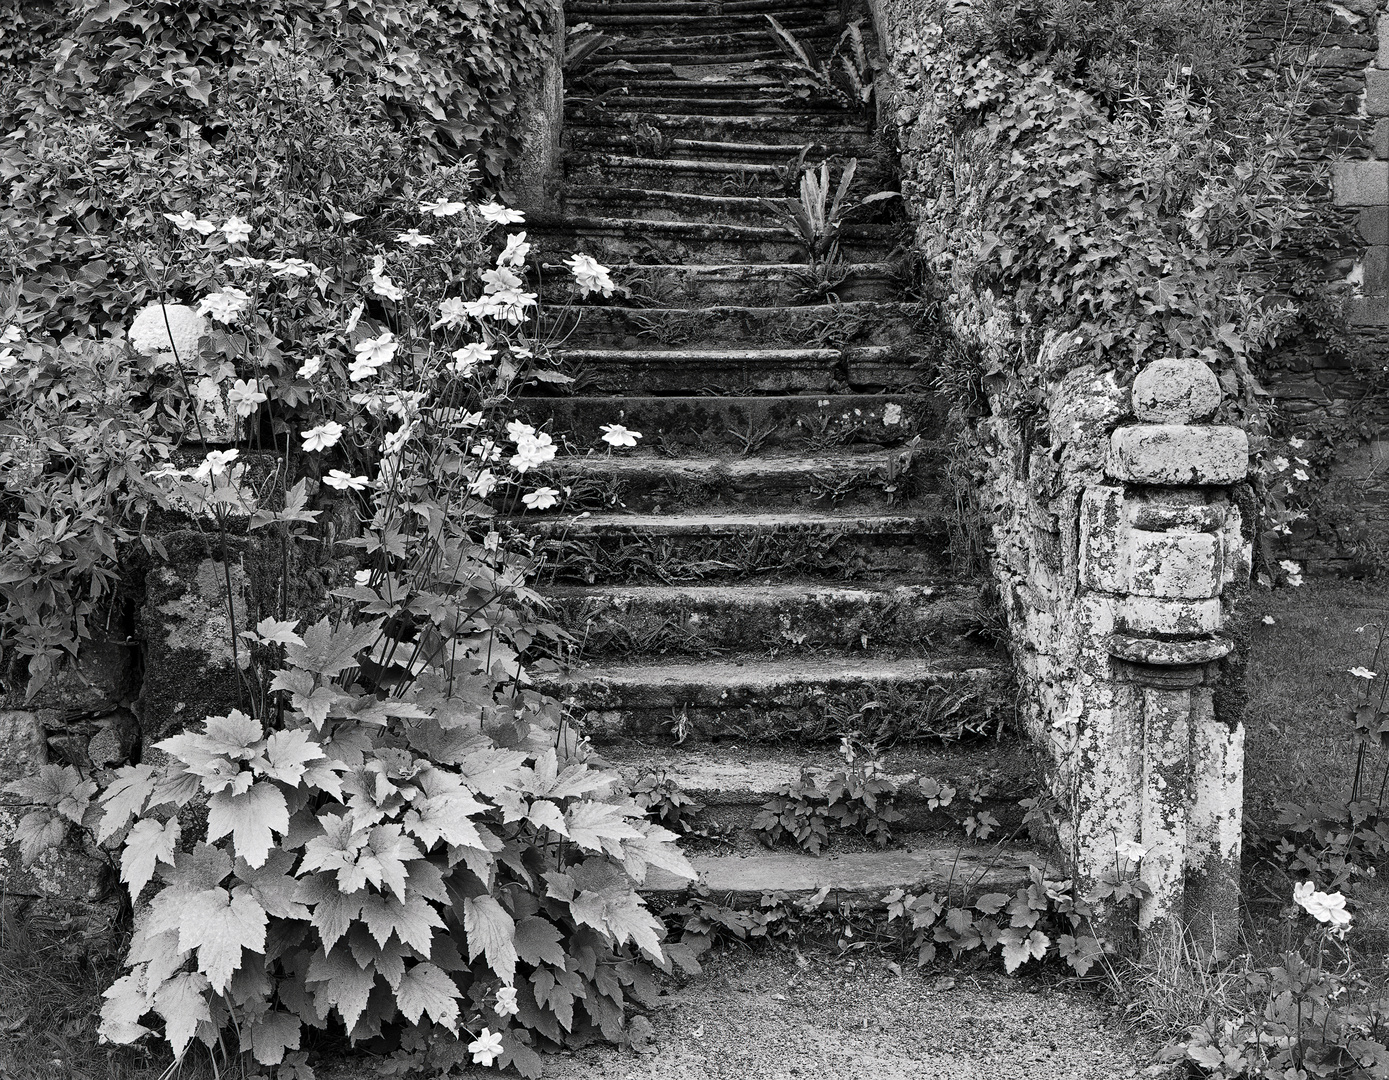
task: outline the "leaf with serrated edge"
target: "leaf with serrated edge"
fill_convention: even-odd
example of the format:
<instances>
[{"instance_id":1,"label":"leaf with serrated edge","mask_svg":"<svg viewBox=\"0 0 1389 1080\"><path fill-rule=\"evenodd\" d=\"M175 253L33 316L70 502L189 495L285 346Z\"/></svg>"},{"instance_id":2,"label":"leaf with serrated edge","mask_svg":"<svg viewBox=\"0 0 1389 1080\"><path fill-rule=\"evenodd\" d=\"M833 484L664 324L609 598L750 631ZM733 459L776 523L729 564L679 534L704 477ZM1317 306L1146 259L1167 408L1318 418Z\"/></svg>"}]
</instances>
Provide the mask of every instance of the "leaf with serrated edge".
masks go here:
<instances>
[{"instance_id":1,"label":"leaf with serrated edge","mask_svg":"<svg viewBox=\"0 0 1389 1080\"><path fill-rule=\"evenodd\" d=\"M309 909L295 899L300 882L291 875L295 859L294 853L278 849L271 853L263 867L253 869L239 858L235 865L235 874L242 883L233 890L234 895L246 889L266 911L268 915L278 918L309 919Z\"/></svg>"},{"instance_id":2,"label":"leaf with serrated edge","mask_svg":"<svg viewBox=\"0 0 1389 1080\"><path fill-rule=\"evenodd\" d=\"M158 861L173 865L175 848L180 837L180 822L176 817L163 824L153 819L142 819L136 822L127 839L121 855L121 880L128 885L133 903L153 875Z\"/></svg>"},{"instance_id":3,"label":"leaf with serrated edge","mask_svg":"<svg viewBox=\"0 0 1389 1080\"><path fill-rule=\"evenodd\" d=\"M448 975L431 962L422 961L406 971L396 995L396 1003L402 1014L411 1023L417 1022L426 1011L434 1021L448 1028L454 1028L459 1016L457 987Z\"/></svg>"},{"instance_id":4,"label":"leaf with serrated edge","mask_svg":"<svg viewBox=\"0 0 1389 1080\"><path fill-rule=\"evenodd\" d=\"M250 1026L252 1053L258 1063L269 1066L277 1065L282 1062L286 1050L296 1050L300 1048L301 1022L299 1018L284 1012L274 1012L252 1022Z\"/></svg>"},{"instance_id":5,"label":"leaf with serrated edge","mask_svg":"<svg viewBox=\"0 0 1389 1080\"><path fill-rule=\"evenodd\" d=\"M208 812L208 841L213 841L231 833L236 854L254 868L263 865L274 843L274 833L284 834L289 825L288 809L283 794L271 783L259 780L239 796L223 791L210 797Z\"/></svg>"},{"instance_id":6,"label":"leaf with serrated edge","mask_svg":"<svg viewBox=\"0 0 1389 1080\"><path fill-rule=\"evenodd\" d=\"M130 1044L148 1033L149 1029L139 1024L139 1020L150 1008L150 1003L142 988L142 973L137 970L121 977L103 992L104 1001L100 1011L101 1020L98 1029L100 1040L118 1044Z\"/></svg>"},{"instance_id":7,"label":"leaf with serrated edge","mask_svg":"<svg viewBox=\"0 0 1389 1080\"><path fill-rule=\"evenodd\" d=\"M325 754L319 745L313 742L305 731L294 729L273 732L269 735L263 755L253 761L253 767L272 779L296 786L303 777L307 763L324 758Z\"/></svg>"},{"instance_id":8,"label":"leaf with serrated edge","mask_svg":"<svg viewBox=\"0 0 1389 1080\"><path fill-rule=\"evenodd\" d=\"M180 904L179 949L197 949L199 969L206 974L214 992L223 993L240 962L242 947L257 953L265 952L266 913L250 895L232 897L225 889L217 888L189 894Z\"/></svg>"},{"instance_id":9,"label":"leaf with serrated edge","mask_svg":"<svg viewBox=\"0 0 1389 1080\"><path fill-rule=\"evenodd\" d=\"M147 801L154 791L158 772L153 766L141 764L124 766L102 794L99 800L103 813L97 832L97 843L101 843L127 824L132 816L137 816L144 810Z\"/></svg>"},{"instance_id":10,"label":"leaf with serrated edge","mask_svg":"<svg viewBox=\"0 0 1389 1080\"><path fill-rule=\"evenodd\" d=\"M566 818L570 838L583 849L591 851L603 850L603 840L619 841L639 838L642 834L625 818L620 810L612 805L593 802L577 803L569 809Z\"/></svg>"},{"instance_id":11,"label":"leaf with serrated edge","mask_svg":"<svg viewBox=\"0 0 1389 1080\"><path fill-rule=\"evenodd\" d=\"M517 921L514 942L520 959L534 967L544 962L561 970L565 964L565 954L561 943L563 934L551 921L538 916L527 916Z\"/></svg>"},{"instance_id":12,"label":"leaf with serrated edge","mask_svg":"<svg viewBox=\"0 0 1389 1080\"><path fill-rule=\"evenodd\" d=\"M594 770L583 762L570 766L560 773L550 789L541 793L552 799L558 799L577 796L597 790L620 779L614 775Z\"/></svg>"},{"instance_id":13,"label":"leaf with serrated edge","mask_svg":"<svg viewBox=\"0 0 1389 1080\"><path fill-rule=\"evenodd\" d=\"M527 817L530 822L538 828L547 828L561 836L568 837L569 833L562 813L557 805L547 799L536 799L531 803Z\"/></svg>"},{"instance_id":14,"label":"leaf with serrated edge","mask_svg":"<svg viewBox=\"0 0 1389 1080\"><path fill-rule=\"evenodd\" d=\"M212 1021L208 998L209 980L199 972L184 972L175 976L161 987L154 998L154 1010L165 1020L165 1036L174 1052L175 1060L181 1060L188 1044L195 1034L200 1023Z\"/></svg>"},{"instance_id":15,"label":"leaf with serrated edge","mask_svg":"<svg viewBox=\"0 0 1389 1080\"><path fill-rule=\"evenodd\" d=\"M303 646L291 644L286 646L286 656L293 666L324 676L333 676L356 665L356 654L374 643L378 638L382 619L359 625L345 625L334 631L326 617L303 632Z\"/></svg>"},{"instance_id":16,"label":"leaf with serrated edge","mask_svg":"<svg viewBox=\"0 0 1389 1080\"><path fill-rule=\"evenodd\" d=\"M346 1028L351 1031L367 1005L376 974L373 968L361 969L347 948L340 947L327 956L317 953L311 962L307 978L308 982L324 984L321 989L314 991L316 1004L326 1013L326 1006L336 1006Z\"/></svg>"},{"instance_id":17,"label":"leaf with serrated edge","mask_svg":"<svg viewBox=\"0 0 1389 1080\"><path fill-rule=\"evenodd\" d=\"M464 899L464 923L470 962L483 952L494 972L509 986L513 982L517 955L514 943L515 925L511 917L491 895Z\"/></svg>"}]
</instances>

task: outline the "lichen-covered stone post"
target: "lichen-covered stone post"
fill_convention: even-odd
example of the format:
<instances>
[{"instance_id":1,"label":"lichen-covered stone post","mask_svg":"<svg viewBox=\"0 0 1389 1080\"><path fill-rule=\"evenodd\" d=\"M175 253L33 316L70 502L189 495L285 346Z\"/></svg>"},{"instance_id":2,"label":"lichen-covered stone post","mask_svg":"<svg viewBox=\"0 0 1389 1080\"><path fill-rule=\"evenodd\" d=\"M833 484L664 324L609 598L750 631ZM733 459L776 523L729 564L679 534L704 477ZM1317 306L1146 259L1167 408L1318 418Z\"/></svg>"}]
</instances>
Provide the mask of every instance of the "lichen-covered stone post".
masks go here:
<instances>
[{"instance_id":1,"label":"lichen-covered stone post","mask_svg":"<svg viewBox=\"0 0 1389 1080\"><path fill-rule=\"evenodd\" d=\"M1141 790L1132 793L1140 810L1136 839L1145 849L1139 872L1150 892L1141 904L1138 921L1145 954L1159 950L1174 933L1185 931L1204 949L1228 947L1237 931L1243 740L1242 725L1216 718L1213 687L1231 643L1221 634L1237 585L1248 578L1250 551L1233 488L1247 478L1248 438L1240 427L1202 423L1216 411L1222 396L1214 373L1198 360L1162 359L1148 366L1135 380L1132 393L1133 423L1118 427L1111 436L1105 483L1084 492L1081 519L1081 586L1102 594L1111 610L1113 631L1107 642L1112 680L1142 688L1131 700L1142 741Z\"/></svg>"},{"instance_id":2,"label":"lichen-covered stone post","mask_svg":"<svg viewBox=\"0 0 1389 1080\"><path fill-rule=\"evenodd\" d=\"M560 179L561 152L560 145L563 117L563 61L565 46L565 26L563 6L560 0L543 0L541 7L549 34L543 45L543 61L519 83L514 132L520 143L520 156L508 170L506 181L517 207L533 213L554 210Z\"/></svg>"}]
</instances>

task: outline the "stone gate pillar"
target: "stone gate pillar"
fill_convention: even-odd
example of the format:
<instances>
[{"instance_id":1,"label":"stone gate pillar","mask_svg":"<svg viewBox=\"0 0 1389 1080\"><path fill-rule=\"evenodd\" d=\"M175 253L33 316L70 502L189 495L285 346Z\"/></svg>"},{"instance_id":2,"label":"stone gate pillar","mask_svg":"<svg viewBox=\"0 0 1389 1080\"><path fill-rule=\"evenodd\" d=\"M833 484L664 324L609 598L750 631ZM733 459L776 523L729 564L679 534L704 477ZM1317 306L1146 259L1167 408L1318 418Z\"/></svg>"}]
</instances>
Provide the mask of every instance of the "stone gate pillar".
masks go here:
<instances>
[{"instance_id":1,"label":"stone gate pillar","mask_svg":"<svg viewBox=\"0 0 1389 1080\"><path fill-rule=\"evenodd\" d=\"M1131 800L1128 808L1109 819L1145 850L1139 872L1150 892L1140 906L1138 923L1145 955L1162 948L1172 934L1186 930L1202 950L1229 946L1237 933L1243 766L1243 727L1216 716L1213 688L1230 643L1222 633L1232 603L1249 576L1251 552L1235 493L1248 471L1248 440L1241 428L1202 422L1215 413L1222 397L1215 375L1199 360L1160 359L1136 378L1132 393L1133 422L1112 432L1103 482L1083 492L1079 530L1079 587L1102 628L1116 727L1129 730L1129 739L1111 742L1112 751L1138 760L1105 762L1105 775L1130 777L1127 791L1111 789L1108 798Z\"/></svg>"}]
</instances>

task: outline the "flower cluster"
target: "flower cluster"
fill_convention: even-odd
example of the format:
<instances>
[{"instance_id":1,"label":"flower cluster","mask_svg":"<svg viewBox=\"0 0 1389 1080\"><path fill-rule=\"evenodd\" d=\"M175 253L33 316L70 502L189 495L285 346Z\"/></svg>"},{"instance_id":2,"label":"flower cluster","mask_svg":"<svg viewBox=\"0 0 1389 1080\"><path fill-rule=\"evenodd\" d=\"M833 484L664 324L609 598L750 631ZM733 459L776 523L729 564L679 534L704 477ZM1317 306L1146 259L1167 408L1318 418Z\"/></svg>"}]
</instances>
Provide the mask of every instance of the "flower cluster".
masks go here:
<instances>
[{"instance_id":1,"label":"flower cluster","mask_svg":"<svg viewBox=\"0 0 1389 1080\"><path fill-rule=\"evenodd\" d=\"M1321 923L1328 925L1333 933L1344 934L1350 927L1352 918L1346 907L1346 899L1342 893L1327 893L1316 890L1314 883L1309 880L1295 885L1293 892L1294 902Z\"/></svg>"}]
</instances>

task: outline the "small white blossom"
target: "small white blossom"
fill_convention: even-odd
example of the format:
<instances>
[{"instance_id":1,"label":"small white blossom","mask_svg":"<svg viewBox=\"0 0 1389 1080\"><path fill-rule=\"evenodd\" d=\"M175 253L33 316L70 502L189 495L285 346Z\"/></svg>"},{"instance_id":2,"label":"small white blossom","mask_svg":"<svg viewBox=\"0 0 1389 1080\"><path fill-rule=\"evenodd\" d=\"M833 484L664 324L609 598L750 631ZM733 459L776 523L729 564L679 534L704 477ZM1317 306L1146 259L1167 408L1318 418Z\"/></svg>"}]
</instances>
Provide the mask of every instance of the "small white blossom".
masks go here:
<instances>
[{"instance_id":1,"label":"small white blossom","mask_svg":"<svg viewBox=\"0 0 1389 1080\"><path fill-rule=\"evenodd\" d=\"M535 305L537 298L537 294L516 290L504 290L488 296L484 300L486 317L506 322L514 326L519 325L525 318L527 309Z\"/></svg>"},{"instance_id":2,"label":"small white blossom","mask_svg":"<svg viewBox=\"0 0 1389 1080\"><path fill-rule=\"evenodd\" d=\"M495 358L495 351L479 343L471 343L452 352L453 361L449 366L449 371L456 375L467 376L480 363L489 363Z\"/></svg>"},{"instance_id":3,"label":"small white blossom","mask_svg":"<svg viewBox=\"0 0 1389 1080\"><path fill-rule=\"evenodd\" d=\"M228 393L228 400L239 417L248 417L254 413L260 404L267 400L267 395L260 391L257 380L253 379L248 381L236 379Z\"/></svg>"},{"instance_id":4,"label":"small white blossom","mask_svg":"<svg viewBox=\"0 0 1389 1080\"><path fill-rule=\"evenodd\" d=\"M222 265L234 270L257 269L268 264L265 259L244 255L225 259Z\"/></svg>"},{"instance_id":5,"label":"small white blossom","mask_svg":"<svg viewBox=\"0 0 1389 1080\"><path fill-rule=\"evenodd\" d=\"M468 1044L468 1052L473 1055L473 1063L487 1067L492 1066L495 1060L502 1052L502 1038L500 1033L493 1033L485 1026L477 1039Z\"/></svg>"},{"instance_id":6,"label":"small white blossom","mask_svg":"<svg viewBox=\"0 0 1389 1080\"><path fill-rule=\"evenodd\" d=\"M443 326L454 328L463 326L470 314L467 303L458 298L447 298L441 302L439 307L440 317L432 326L436 329Z\"/></svg>"},{"instance_id":7,"label":"small white blossom","mask_svg":"<svg viewBox=\"0 0 1389 1080\"><path fill-rule=\"evenodd\" d=\"M1270 615L1264 615L1261 620L1263 625L1275 625L1275 618Z\"/></svg>"},{"instance_id":8,"label":"small white blossom","mask_svg":"<svg viewBox=\"0 0 1389 1080\"><path fill-rule=\"evenodd\" d=\"M418 229L412 228L403 233L397 235L396 239L398 243L404 244L413 247L417 247L433 245L436 242L430 237L420 233Z\"/></svg>"},{"instance_id":9,"label":"small white blossom","mask_svg":"<svg viewBox=\"0 0 1389 1080\"><path fill-rule=\"evenodd\" d=\"M1344 895L1338 892L1330 894L1318 891L1311 881L1300 883L1294 887L1293 896L1295 902L1320 922L1330 925L1334 931L1343 932L1350 927L1351 917L1345 906L1346 901Z\"/></svg>"},{"instance_id":10,"label":"small white blossom","mask_svg":"<svg viewBox=\"0 0 1389 1080\"><path fill-rule=\"evenodd\" d=\"M1303 468L1298 468L1293 471L1293 478L1298 481L1308 481L1309 476Z\"/></svg>"},{"instance_id":11,"label":"small white blossom","mask_svg":"<svg viewBox=\"0 0 1389 1080\"><path fill-rule=\"evenodd\" d=\"M369 478L365 476L354 476L343 471L334 469L329 471L324 478L324 483L337 490L345 490L360 491L369 486Z\"/></svg>"},{"instance_id":12,"label":"small white blossom","mask_svg":"<svg viewBox=\"0 0 1389 1080\"><path fill-rule=\"evenodd\" d=\"M442 200L438 200L420 204L421 213L428 213L440 218L454 216L467 208L467 203Z\"/></svg>"},{"instance_id":13,"label":"small white blossom","mask_svg":"<svg viewBox=\"0 0 1389 1080\"><path fill-rule=\"evenodd\" d=\"M389 276L382 275L373 278L373 293L391 301L399 301L405 296L404 290L395 284Z\"/></svg>"},{"instance_id":14,"label":"small white blossom","mask_svg":"<svg viewBox=\"0 0 1389 1080\"><path fill-rule=\"evenodd\" d=\"M180 231L193 231L198 220L195 214L190 211L186 210L177 214L165 213L163 216L175 226Z\"/></svg>"},{"instance_id":15,"label":"small white blossom","mask_svg":"<svg viewBox=\"0 0 1389 1080\"><path fill-rule=\"evenodd\" d=\"M321 369L322 363L322 358L318 356L314 356L305 361L297 371L297 375L302 378L308 379L313 377L318 374Z\"/></svg>"},{"instance_id":16,"label":"small white blossom","mask_svg":"<svg viewBox=\"0 0 1389 1080\"><path fill-rule=\"evenodd\" d=\"M367 339L357 344L355 348L355 357L349 372L350 381L360 381L370 376L393 359L399 346L391 331L385 331L380 337Z\"/></svg>"},{"instance_id":17,"label":"small white blossom","mask_svg":"<svg viewBox=\"0 0 1389 1080\"><path fill-rule=\"evenodd\" d=\"M237 216L233 216L225 222L221 229L227 241L232 244L243 243L250 238L252 230L248 222Z\"/></svg>"},{"instance_id":18,"label":"small white blossom","mask_svg":"<svg viewBox=\"0 0 1389 1080\"><path fill-rule=\"evenodd\" d=\"M557 450L550 436L544 432L533 436L525 436L518 440L516 453L510 460L510 466L522 475L531 469L554 459Z\"/></svg>"},{"instance_id":19,"label":"small white blossom","mask_svg":"<svg viewBox=\"0 0 1389 1080\"><path fill-rule=\"evenodd\" d=\"M882 419L883 424L887 426L894 426L900 424L902 417L902 409L900 404L896 403L889 403L885 407Z\"/></svg>"},{"instance_id":20,"label":"small white blossom","mask_svg":"<svg viewBox=\"0 0 1389 1080\"><path fill-rule=\"evenodd\" d=\"M1286 470L1289 465L1288 460L1281 456L1277 456L1269 460L1268 465L1273 469L1280 472Z\"/></svg>"},{"instance_id":21,"label":"small white blossom","mask_svg":"<svg viewBox=\"0 0 1389 1080\"><path fill-rule=\"evenodd\" d=\"M496 1012L502 1016L516 1015L518 1011L517 992L514 987L505 986L498 989L496 996Z\"/></svg>"},{"instance_id":22,"label":"small white blossom","mask_svg":"<svg viewBox=\"0 0 1389 1080\"><path fill-rule=\"evenodd\" d=\"M515 267L523 265L531 249L531 244L526 241L527 232L522 232L508 235L506 246L498 256L496 261L498 266L510 266Z\"/></svg>"},{"instance_id":23,"label":"small white blossom","mask_svg":"<svg viewBox=\"0 0 1389 1080\"><path fill-rule=\"evenodd\" d=\"M228 286L203 298L197 310L199 314L208 314L216 321L226 324L232 323L249 306L250 298L248 294L237 288Z\"/></svg>"},{"instance_id":24,"label":"small white blossom","mask_svg":"<svg viewBox=\"0 0 1389 1080\"><path fill-rule=\"evenodd\" d=\"M523 213L504 206L494 201L479 207L479 212L483 219L494 225L506 225L523 223L525 219Z\"/></svg>"},{"instance_id":25,"label":"small white blossom","mask_svg":"<svg viewBox=\"0 0 1389 1080\"><path fill-rule=\"evenodd\" d=\"M522 501L528 509L537 510L545 510L556 504L559 493L556 489L546 486L522 496Z\"/></svg>"},{"instance_id":26,"label":"small white blossom","mask_svg":"<svg viewBox=\"0 0 1389 1080\"><path fill-rule=\"evenodd\" d=\"M1290 446L1295 449L1301 449L1305 444L1305 439L1294 437L1288 440Z\"/></svg>"},{"instance_id":27,"label":"small white blossom","mask_svg":"<svg viewBox=\"0 0 1389 1080\"><path fill-rule=\"evenodd\" d=\"M0 332L0 345L5 345L12 344L22 339L23 333L18 324L11 324L5 328L4 332Z\"/></svg>"},{"instance_id":28,"label":"small white blossom","mask_svg":"<svg viewBox=\"0 0 1389 1080\"><path fill-rule=\"evenodd\" d=\"M363 569L354 572L354 580L357 585L367 585L372 577L372 571L367 569Z\"/></svg>"},{"instance_id":29,"label":"small white blossom","mask_svg":"<svg viewBox=\"0 0 1389 1080\"><path fill-rule=\"evenodd\" d=\"M345 326L344 330L344 334L351 334L355 329L364 311L364 303L359 302L353 309Z\"/></svg>"},{"instance_id":30,"label":"small white blossom","mask_svg":"<svg viewBox=\"0 0 1389 1080\"><path fill-rule=\"evenodd\" d=\"M607 298L612 296L615 286L609 274L608 269L600 264L590 256L583 254L575 254L565 261L584 298L596 292Z\"/></svg>"},{"instance_id":31,"label":"small white blossom","mask_svg":"<svg viewBox=\"0 0 1389 1080\"><path fill-rule=\"evenodd\" d=\"M1291 560L1282 560L1279 565L1286 572L1288 585L1299 586L1303 584L1302 569L1299 563Z\"/></svg>"},{"instance_id":32,"label":"small white blossom","mask_svg":"<svg viewBox=\"0 0 1389 1080\"><path fill-rule=\"evenodd\" d=\"M509 290L516 290L524 283L524 279L515 274L507 266L498 266L497 268L483 271L481 277L484 283L484 294L494 294Z\"/></svg>"},{"instance_id":33,"label":"small white blossom","mask_svg":"<svg viewBox=\"0 0 1389 1080\"><path fill-rule=\"evenodd\" d=\"M469 486L469 491L478 498L487 498L496 487L498 482L497 478L490 469L482 469Z\"/></svg>"},{"instance_id":34,"label":"small white blossom","mask_svg":"<svg viewBox=\"0 0 1389 1080\"><path fill-rule=\"evenodd\" d=\"M386 435L381 447L383 453L388 456L398 453L409 440L412 433L410 425L406 425Z\"/></svg>"},{"instance_id":35,"label":"small white blossom","mask_svg":"<svg viewBox=\"0 0 1389 1080\"><path fill-rule=\"evenodd\" d=\"M291 258L283 260L271 260L268 265L275 276L280 277L306 278L312 274L316 275L320 273L319 268L312 262L296 258Z\"/></svg>"},{"instance_id":36,"label":"small white blossom","mask_svg":"<svg viewBox=\"0 0 1389 1080\"><path fill-rule=\"evenodd\" d=\"M519 420L512 420L506 426L506 431L509 439L515 443L519 443L525 438L535 437L536 428Z\"/></svg>"},{"instance_id":37,"label":"small white blossom","mask_svg":"<svg viewBox=\"0 0 1389 1080\"><path fill-rule=\"evenodd\" d=\"M1376 672L1363 666L1358 666L1348 669L1348 672L1355 677L1367 680L1374 680L1377 676Z\"/></svg>"},{"instance_id":38,"label":"small white blossom","mask_svg":"<svg viewBox=\"0 0 1389 1080\"><path fill-rule=\"evenodd\" d=\"M239 455L239 450L232 449L223 451L210 451L192 475L197 479L205 479L209 476L219 476L226 472L227 468Z\"/></svg>"},{"instance_id":39,"label":"small white blossom","mask_svg":"<svg viewBox=\"0 0 1389 1080\"><path fill-rule=\"evenodd\" d=\"M332 447L337 444L345 429L343 425L334 421L327 421L300 433L303 440L303 451L308 452L314 452Z\"/></svg>"},{"instance_id":40,"label":"small white blossom","mask_svg":"<svg viewBox=\"0 0 1389 1080\"><path fill-rule=\"evenodd\" d=\"M599 429L603 431L602 441L614 448L636 447L636 440L642 437L641 433L630 430L619 424L605 424Z\"/></svg>"}]
</instances>

